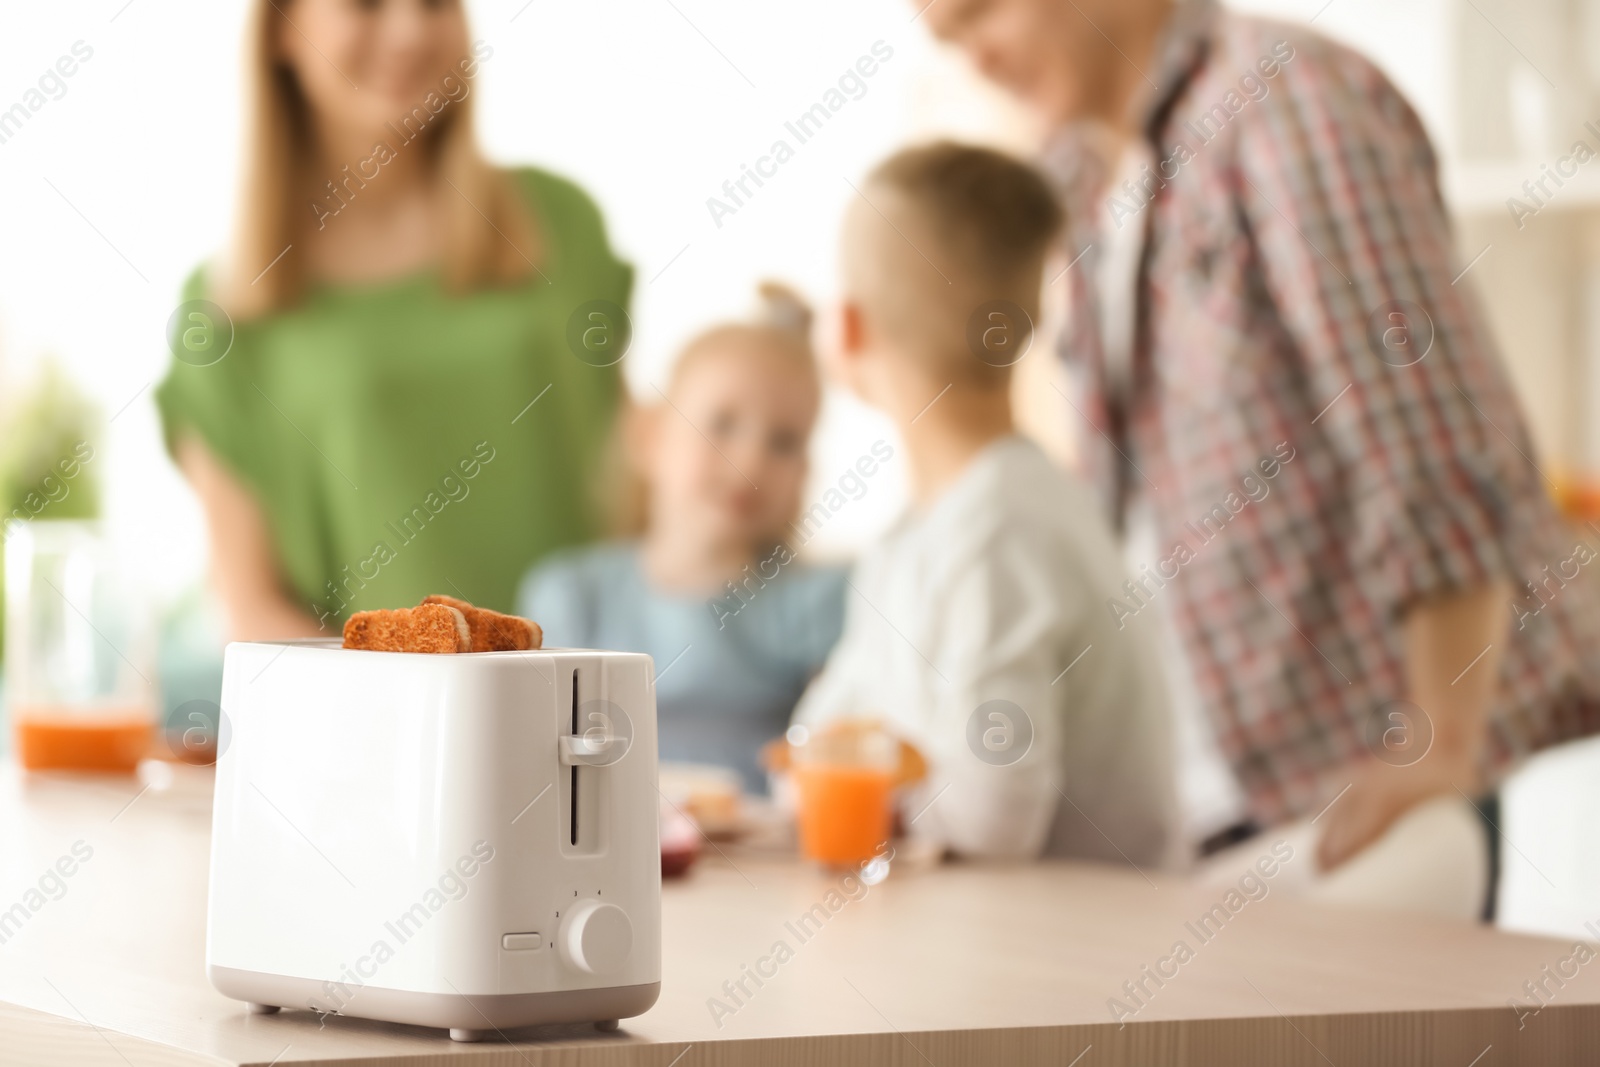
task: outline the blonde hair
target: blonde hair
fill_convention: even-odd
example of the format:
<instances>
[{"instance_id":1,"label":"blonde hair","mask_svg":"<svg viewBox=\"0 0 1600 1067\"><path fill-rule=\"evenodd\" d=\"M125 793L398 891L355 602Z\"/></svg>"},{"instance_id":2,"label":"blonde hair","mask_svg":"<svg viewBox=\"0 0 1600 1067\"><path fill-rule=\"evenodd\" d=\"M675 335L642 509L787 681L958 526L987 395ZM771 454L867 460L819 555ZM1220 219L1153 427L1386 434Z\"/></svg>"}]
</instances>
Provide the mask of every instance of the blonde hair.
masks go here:
<instances>
[{"instance_id":1,"label":"blonde hair","mask_svg":"<svg viewBox=\"0 0 1600 1067\"><path fill-rule=\"evenodd\" d=\"M779 356L785 364L801 372L819 396L822 385L811 337L814 312L801 295L789 286L770 280L758 284L756 306L747 318L715 324L697 334L679 351L662 392L669 398L686 377L689 369L714 354L759 352ZM615 475L603 481L619 488L603 503L610 533L618 538L642 535L649 523L649 489L642 473L631 464L622 438L622 419L615 435L606 465Z\"/></svg>"},{"instance_id":2,"label":"blonde hair","mask_svg":"<svg viewBox=\"0 0 1600 1067\"><path fill-rule=\"evenodd\" d=\"M1063 222L1063 214L1045 178L1027 164L990 148L941 141L899 151L878 166L866 180L867 203L854 205L846 227L846 272L851 293L880 327L914 353L939 362L939 373L976 383L1005 384L1010 367L989 364L973 353L968 333L971 317L987 304L1002 301L1020 306L1033 321L1038 318L1044 259Z\"/></svg>"},{"instance_id":3,"label":"blonde hair","mask_svg":"<svg viewBox=\"0 0 1600 1067\"><path fill-rule=\"evenodd\" d=\"M288 19L273 0L257 0L248 21L244 64L246 83L245 159L233 235L216 282L216 296L234 319L248 319L284 310L302 298L306 287L305 259L298 248L314 215L306 196L312 181L310 108L293 71L277 57L274 42ZM510 176L491 165L478 149L474 134L471 91L455 100L426 128L419 143L431 154L443 180L442 277L447 292L462 293L492 285L508 285L524 279L543 258L536 222Z\"/></svg>"},{"instance_id":4,"label":"blonde hair","mask_svg":"<svg viewBox=\"0 0 1600 1067\"><path fill-rule=\"evenodd\" d=\"M768 280L758 284L756 307L747 319L716 324L701 331L686 344L674 362L665 391L670 394L686 375L687 370L709 354L735 348L747 351L772 352L794 363L820 391L821 382L811 338L813 311L797 291L781 283Z\"/></svg>"}]
</instances>

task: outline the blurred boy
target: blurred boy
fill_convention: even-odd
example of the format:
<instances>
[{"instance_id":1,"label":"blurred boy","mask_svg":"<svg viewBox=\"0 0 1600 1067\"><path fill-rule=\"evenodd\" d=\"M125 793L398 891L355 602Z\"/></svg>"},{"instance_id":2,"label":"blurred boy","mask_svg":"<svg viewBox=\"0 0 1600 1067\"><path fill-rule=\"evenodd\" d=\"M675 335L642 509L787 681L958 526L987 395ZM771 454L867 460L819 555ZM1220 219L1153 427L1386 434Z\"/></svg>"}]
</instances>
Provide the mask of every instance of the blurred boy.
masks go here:
<instances>
[{"instance_id":1,"label":"blurred boy","mask_svg":"<svg viewBox=\"0 0 1600 1067\"><path fill-rule=\"evenodd\" d=\"M1159 665L1139 628L1120 629L1106 603L1124 592L1119 551L1091 493L1014 430L1009 394L1010 365L1023 355L1038 309L1046 251L1062 220L1049 188L1031 168L990 150L941 143L900 152L873 172L847 215L843 235L843 300L830 370L842 383L895 421L904 439L913 497L909 510L863 558L852 576L844 636L797 709L795 721L814 729L833 719L880 716L923 749L932 771L904 811L912 830L965 855L1008 859L1060 854L1152 865L1169 858L1173 835L1172 745Z\"/></svg>"}]
</instances>

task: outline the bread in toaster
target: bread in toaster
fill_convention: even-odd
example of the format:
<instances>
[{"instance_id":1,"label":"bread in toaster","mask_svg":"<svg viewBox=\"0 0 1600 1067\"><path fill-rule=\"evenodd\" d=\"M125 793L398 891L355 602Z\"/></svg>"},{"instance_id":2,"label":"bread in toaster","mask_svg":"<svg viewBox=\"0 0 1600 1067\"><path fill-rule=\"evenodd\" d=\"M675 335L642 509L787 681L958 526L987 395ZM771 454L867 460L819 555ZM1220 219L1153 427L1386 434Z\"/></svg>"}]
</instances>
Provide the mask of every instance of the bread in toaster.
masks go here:
<instances>
[{"instance_id":1,"label":"bread in toaster","mask_svg":"<svg viewBox=\"0 0 1600 1067\"><path fill-rule=\"evenodd\" d=\"M478 607L462 599L444 595L431 595L423 598L422 605L444 605L459 611L466 619L470 635L470 651L521 651L536 650L542 647L542 630L537 624L517 616L509 615Z\"/></svg>"},{"instance_id":2,"label":"bread in toaster","mask_svg":"<svg viewBox=\"0 0 1600 1067\"><path fill-rule=\"evenodd\" d=\"M424 604L415 608L356 612L345 622L342 647L349 649L398 652L443 653L468 652L471 648L471 635L465 615L456 608L441 604Z\"/></svg>"}]
</instances>

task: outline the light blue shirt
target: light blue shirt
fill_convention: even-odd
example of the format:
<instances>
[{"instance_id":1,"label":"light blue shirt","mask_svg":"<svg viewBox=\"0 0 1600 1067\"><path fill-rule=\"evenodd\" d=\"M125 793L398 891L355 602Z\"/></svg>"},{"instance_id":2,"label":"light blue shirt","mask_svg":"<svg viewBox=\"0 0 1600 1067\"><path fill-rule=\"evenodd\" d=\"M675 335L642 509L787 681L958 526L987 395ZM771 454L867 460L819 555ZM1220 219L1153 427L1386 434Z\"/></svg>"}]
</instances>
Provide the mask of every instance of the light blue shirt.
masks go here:
<instances>
[{"instance_id":1,"label":"light blue shirt","mask_svg":"<svg viewBox=\"0 0 1600 1067\"><path fill-rule=\"evenodd\" d=\"M738 594L715 600L664 592L651 586L640 565L639 545L624 541L558 553L528 573L521 584L518 612L543 627L546 647L581 647L648 653L655 661L661 759L717 764L738 770L750 792L765 792L765 777L756 760L760 745L784 732L798 700L840 635L844 611L845 569L766 560L753 568Z\"/></svg>"}]
</instances>

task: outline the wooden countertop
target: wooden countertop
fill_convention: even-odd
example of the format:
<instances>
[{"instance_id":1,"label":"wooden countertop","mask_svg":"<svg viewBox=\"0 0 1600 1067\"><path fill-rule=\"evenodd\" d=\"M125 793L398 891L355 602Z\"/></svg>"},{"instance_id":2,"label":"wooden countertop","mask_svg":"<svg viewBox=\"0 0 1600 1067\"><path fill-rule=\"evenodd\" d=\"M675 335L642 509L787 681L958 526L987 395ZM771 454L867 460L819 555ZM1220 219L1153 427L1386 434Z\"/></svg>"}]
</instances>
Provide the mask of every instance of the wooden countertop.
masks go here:
<instances>
[{"instance_id":1,"label":"wooden countertop","mask_svg":"<svg viewBox=\"0 0 1600 1067\"><path fill-rule=\"evenodd\" d=\"M851 900L834 879L784 858L711 850L686 880L668 883L664 893L664 976L660 1003L613 1035L578 1026L524 1030L477 1045L453 1045L442 1032L292 1011L258 1018L208 987L203 966L209 773L181 767L170 784L117 779L23 777L10 767L0 773L0 913L12 906L79 841L94 853L0 945L0 1063L139 1065L340 1063L698 1067L887 1064L1047 1064L1092 1067L1154 1063L1490 1067L1600 1063L1600 965L1572 963L1573 945L1441 921L1311 908L1274 894L1246 904L1204 939L1191 924L1223 899L1220 892L1109 869L1067 864L998 868L953 865L905 870ZM1193 958L1159 964L1169 975L1120 1029L1107 1006L1112 996L1135 1008L1122 983L1138 981L1182 940ZM1517 1014L1507 1000L1528 1000L1524 981L1545 982L1551 1003L1539 1014ZM828 917L804 939L791 924L819 903ZM770 973L757 988L747 967Z\"/></svg>"}]
</instances>

